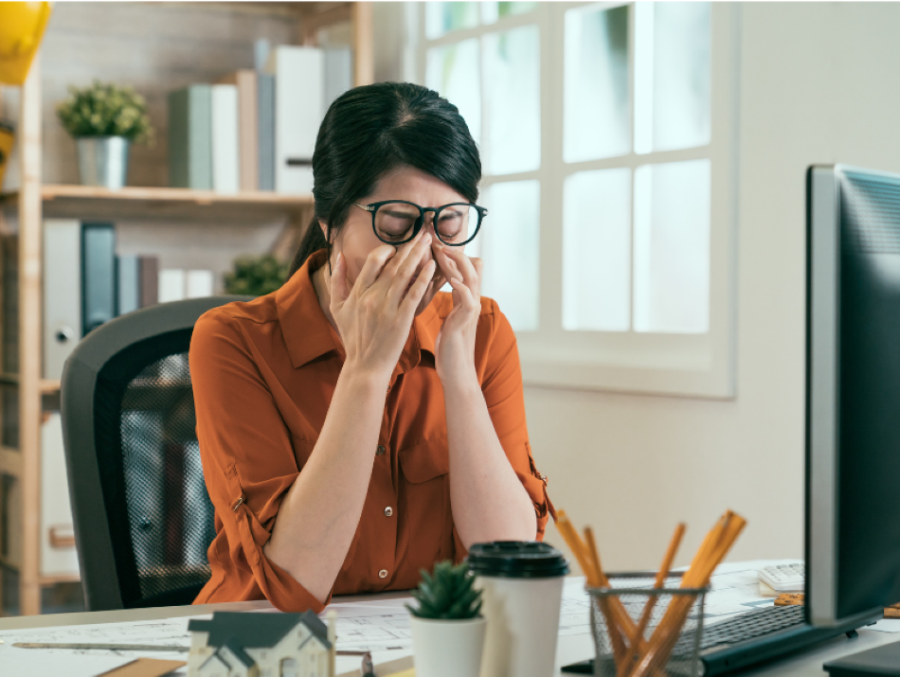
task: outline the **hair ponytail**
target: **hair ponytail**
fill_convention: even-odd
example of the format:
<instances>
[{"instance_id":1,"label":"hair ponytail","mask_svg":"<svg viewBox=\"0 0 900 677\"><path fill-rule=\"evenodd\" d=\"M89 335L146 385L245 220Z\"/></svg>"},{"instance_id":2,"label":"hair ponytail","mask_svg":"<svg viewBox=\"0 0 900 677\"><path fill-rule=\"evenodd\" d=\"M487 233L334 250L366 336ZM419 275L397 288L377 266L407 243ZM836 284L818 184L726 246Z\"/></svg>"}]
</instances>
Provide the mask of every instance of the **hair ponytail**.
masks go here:
<instances>
[{"instance_id":1,"label":"hair ponytail","mask_svg":"<svg viewBox=\"0 0 900 677\"><path fill-rule=\"evenodd\" d=\"M318 217L314 215L301 240L298 249L290 265L288 277L290 278L303 264L312 253L321 249L330 249L329 244L326 240L319 223Z\"/></svg>"}]
</instances>

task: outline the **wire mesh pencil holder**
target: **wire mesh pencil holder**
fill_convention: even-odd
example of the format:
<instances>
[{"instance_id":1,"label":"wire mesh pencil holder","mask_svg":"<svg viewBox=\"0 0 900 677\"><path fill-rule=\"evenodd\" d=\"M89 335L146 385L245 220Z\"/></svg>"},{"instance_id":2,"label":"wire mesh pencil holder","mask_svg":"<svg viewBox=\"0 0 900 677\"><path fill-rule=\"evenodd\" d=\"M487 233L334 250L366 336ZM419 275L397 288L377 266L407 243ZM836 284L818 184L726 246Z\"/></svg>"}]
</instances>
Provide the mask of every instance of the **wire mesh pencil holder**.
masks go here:
<instances>
[{"instance_id":1,"label":"wire mesh pencil holder","mask_svg":"<svg viewBox=\"0 0 900 677\"><path fill-rule=\"evenodd\" d=\"M708 588L689 589L680 587L682 574L670 574L661 588L653 589L655 573L609 574L610 588L588 588L591 599L590 620L596 651L594 674L599 677L697 677L702 674L699 653L704 617L704 601ZM635 643L630 637L639 630L641 638Z\"/></svg>"}]
</instances>

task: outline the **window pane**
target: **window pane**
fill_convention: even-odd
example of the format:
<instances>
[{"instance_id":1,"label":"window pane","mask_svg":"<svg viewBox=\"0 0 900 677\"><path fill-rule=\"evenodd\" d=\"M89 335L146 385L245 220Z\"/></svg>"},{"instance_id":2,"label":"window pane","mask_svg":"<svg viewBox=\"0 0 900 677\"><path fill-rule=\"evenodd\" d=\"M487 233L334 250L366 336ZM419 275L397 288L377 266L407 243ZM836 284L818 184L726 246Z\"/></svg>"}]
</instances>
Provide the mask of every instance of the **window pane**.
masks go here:
<instances>
[{"instance_id":1,"label":"window pane","mask_svg":"<svg viewBox=\"0 0 900 677\"><path fill-rule=\"evenodd\" d=\"M478 2L429 2L425 4L426 18L426 35L428 39L434 39L454 30L478 26Z\"/></svg>"},{"instance_id":2,"label":"window pane","mask_svg":"<svg viewBox=\"0 0 900 677\"><path fill-rule=\"evenodd\" d=\"M481 109L479 55L479 46L478 39L472 39L445 47L428 50L426 74L426 86L438 92L456 106L465 120L475 141L480 144L481 134Z\"/></svg>"},{"instance_id":3,"label":"window pane","mask_svg":"<svg viewBox=\"0 0 900 677\"><path fill-rule=\"evenodd\" d=\"M710 160L695 160L638 167L635 173L634 238L635 255L634 259L635 329L642 332L702 333L709 330L709 292Z\"/></svg>"},{"instance_id":4,"label":"window pane","mask_svg":"<svg viewBox=\"0 0 900 677\"><path fill-rule=\"evenodd\" d=\"M482 293L486 296L495 299L515 330L520 331L536 330L538 326L539 282L539 250L540 242L539 217L540 203L539 182L533 180L495 184L485 192L484 201L490 211L478 236L480 253L484 261Z\"/></svg>"},{"instance_id":5,"label":"window pane","mask_svg":"<svg viewBox=\"0 0 900 677\"><path fill-rule=\"evenodd\" d=\"M481 16L483 24L493 24L500 18L514 15L527 13L534 10L537 6L538 2L481 2Z\"/></svg>"},{"instance_id":6,"label":"window pane","mask_svg":"<svg viewBox=\"0 0 900 677\"><path fill-rule=\"evenodd\" d=\"M501 174L534 170L540 167L540 92L539 69L539 32L536 24L505 32L492 34L485 37L486 116L487 122L485 156L487 174Z\"/></svg>"},{"instance_id":7,"label":"window pane","mask_svg":"<svg viewBox=\"0 0 900 677\"><path fill-rule=\"evenodd\" d=\"M593 8L569 10L565 15L564 126L564 160L568 163L623 155L630 151L630 124L628 46L628 7L618 7L601 11Z\"/></svg>"},{"instance_id":8,"label":"window pane","mask_svg":"<svg viewBox=\"0 0 900 677\"><path fill-rule=\"evenodd\" d=\"M686 148L708 144L710 140L710 82L711 4L699 2L639 2L635 4L636 20L635 81L635 150L639 153Z\"/></svg>"},{"instance_id":9,"label":"window pane","mask_svg":"<svg viewBox=\"0 0 900 677\"><path fill-rule=\"evenodd\" d=\"M612 169L577 173L567 178L564 185L563 251L563 328L568 330L627 331L630 325L631 227L631 172L626 168Z\"/></svg>"}]
</instances>

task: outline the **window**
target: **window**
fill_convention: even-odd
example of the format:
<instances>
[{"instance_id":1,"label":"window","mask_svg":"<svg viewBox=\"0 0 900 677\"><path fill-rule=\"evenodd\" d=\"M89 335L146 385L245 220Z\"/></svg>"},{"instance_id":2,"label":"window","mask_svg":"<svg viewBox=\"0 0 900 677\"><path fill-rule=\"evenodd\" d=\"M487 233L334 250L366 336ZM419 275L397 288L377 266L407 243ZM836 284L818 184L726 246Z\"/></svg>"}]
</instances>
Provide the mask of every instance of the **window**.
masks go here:
<instances>
[{"instance_id":1,"label":"window","mask_svg":"<svg viewBox=\"0 0 900 677\"><path fill-rule=\"evenodd\" d=\"M736 55L738 8L703 2L625 3L427 2L419 20L420 79L458 106L481 150L484 173L481 201L491 213L469 251L485 260L484 294L496 299L517 333L525 382L530 384L725 397L733 395L732 357L734 300L731 252L735 210Z\"/></svg>"}]
</instances>

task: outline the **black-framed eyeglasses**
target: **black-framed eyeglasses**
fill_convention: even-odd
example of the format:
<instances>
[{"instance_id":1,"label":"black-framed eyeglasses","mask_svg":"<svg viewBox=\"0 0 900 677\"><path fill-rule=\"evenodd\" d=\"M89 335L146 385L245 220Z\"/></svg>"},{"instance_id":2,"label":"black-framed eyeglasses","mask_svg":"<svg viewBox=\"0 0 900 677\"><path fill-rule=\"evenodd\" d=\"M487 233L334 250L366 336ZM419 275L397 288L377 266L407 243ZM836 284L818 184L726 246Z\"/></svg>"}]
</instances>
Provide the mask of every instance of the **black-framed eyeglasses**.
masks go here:
<instances>
[{"instance_id":1,"label":"black-framed eyeglasses","mask_svg":"<svg viewBox=\"0 0 900 677\"><path fill-rule=\"evenodd\" d=\"M400 245L410 241L418 234L425 222L426 213L432 212L434 216L434 232L443 244L450 246L462 246L472 241L478 233L483 219L488 213L487 208L467 203L453 203L434 208L425 208L414 203L400 200L390 200L365 205L358 203L353 203L358 207L371 213L374 232L379 239L387 244Z\"/></svg>"}]
</instances>

